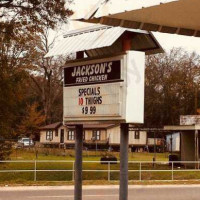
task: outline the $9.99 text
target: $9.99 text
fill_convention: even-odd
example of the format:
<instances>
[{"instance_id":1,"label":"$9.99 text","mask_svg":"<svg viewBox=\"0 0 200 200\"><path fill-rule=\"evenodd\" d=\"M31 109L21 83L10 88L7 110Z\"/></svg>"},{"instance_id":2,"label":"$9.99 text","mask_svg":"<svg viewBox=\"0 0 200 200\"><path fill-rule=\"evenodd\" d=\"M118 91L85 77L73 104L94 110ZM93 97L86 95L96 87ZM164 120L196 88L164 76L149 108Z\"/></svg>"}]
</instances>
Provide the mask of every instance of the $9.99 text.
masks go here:
<instances>
[{"instance_id":1,"label":"$9.99 text","mask_svg":"<svg viewBox=\"0 0 200 200\"><path fill-rule=\"evenodd\" d=\"M86 114L84 115L91 114L95 114L96 112L96 107L94 106L89 106L91 107L85 106L87 107L82 107L82 114Z\"/></svg>"}]
</instances>

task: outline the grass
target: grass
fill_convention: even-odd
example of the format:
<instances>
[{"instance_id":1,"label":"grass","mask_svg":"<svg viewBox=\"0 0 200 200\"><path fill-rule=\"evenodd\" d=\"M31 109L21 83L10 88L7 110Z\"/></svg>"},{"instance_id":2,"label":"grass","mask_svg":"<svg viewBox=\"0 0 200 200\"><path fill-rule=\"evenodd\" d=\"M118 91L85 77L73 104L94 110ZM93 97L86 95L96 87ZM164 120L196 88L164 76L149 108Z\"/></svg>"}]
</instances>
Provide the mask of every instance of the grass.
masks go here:
<instances>
[{"instance_id":1,"label":"grass","mask_svg":"<svg viewBox=\"0 0 200 200\"><path fill-rule=\"evenodd\" d=\"M44 149L38 153L37 160L65 160L74 161L74 151L72 150L52 149ZM13 152L11 156L11 160L34 160L36 159L35 150L33 149L27 149L23 150L19 149L14 149ZM99 161L101 157L107 155L111 155L117 157L119 161L119 152L109 152L109 153L101 151L96 151L98 152L92 151L83 151L83 160L86 161ZM153 157L154 157L154 153L149 153L145 152L141 153L137 153L133 152L135 153L129 153L129 161L152 161ZM156 153L156 160L159 161L168 161L168 153Z\"/></svg>"},{"instance_id":2,"label":"grass","mask_svg":"<svg viewBox=\"0 0 200 200\"><path fill-rule=\"evenodd\" d=\"M59 182L71 182L73 178L73 173L60 171L54 172L42 172L44 171L37 172L37 182L33 182L34 178L34 171L30 172L7 172L0 173L0 183L2 184L9 183L22 184L26 182L36 184L40 183ZM73 170L73 163L60 162L58 163L49 161L53 160L62 161L74 161L74 152L71 150L45 149L39 149L37 159L39 161L44 160L48 160L49 162L37 162L37 170ZM28 160L31 162L27 163L21 162L9 163L4 163L0 164L0 170L33 170L35 165L33 161L37 158L33 149L27 149L23 150L19 149L18 150L14 150L11 156L11 160L19 161ZM166 180L170 180L173 174L169 171L163 172L153 171L154 169L161 170L170 170L171 166L164 164L156 164L155 166L151 163L143 163L141 166L142 170L153 170L147 172L143 171L141 175L142 180L145 181L159 180L161 181ZM108 178L108 172L87 172L83 171L83 180L87 182L88 181L95 181L95 184L99 182L107 182ZM183 172L179 171L174 173L174 179L179 180L189 180L200 179L200 172ZM152 153L129 153L129 161L152 161L154 154ZM83 151L83 161L99 161L101 156L105 155L105 152L89 152ZM103 165L99 163L83 163L83 170L107 170L109 166L105 164ZM139 172L129 171L129 180L133 182L137 182L140 176ZM119 180L119 171L112 171L110 174L110 179L113 183ZM156 158L157 161L168 161L168 154L162 153L157 153ZM139 170L140 166L138 163L129 163L129 170ZM110 165L110 170L119 170L120 166L119 163ZM110 154L117 157L119 161L119 152L109 153ZM173 168L178 170L180 168Z\"/></svg>"}]
</instances>

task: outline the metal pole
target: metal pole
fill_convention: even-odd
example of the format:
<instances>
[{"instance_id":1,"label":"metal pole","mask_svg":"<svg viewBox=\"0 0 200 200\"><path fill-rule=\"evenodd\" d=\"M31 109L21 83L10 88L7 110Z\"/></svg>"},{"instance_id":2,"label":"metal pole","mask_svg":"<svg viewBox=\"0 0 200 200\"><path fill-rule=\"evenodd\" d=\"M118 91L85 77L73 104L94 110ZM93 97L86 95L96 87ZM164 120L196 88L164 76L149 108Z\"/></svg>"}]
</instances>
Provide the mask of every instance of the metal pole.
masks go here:
<instances>
[{"instance_id":1,"label":"metal pole","mask_svg":"<svg viewBox=\"0 0 200 200\"><path fill-rule=\"evenodd\" d=\"M83 138L83 125L76 125L75 142L75 185L74 196L74 200L82 200L82 156Z\"/></svg>"},{"instance_id":2,"label":"metal pole","mask_svg":"<svg viewBox=\"0 0 200 200\"><path fill-rule=\"evenodd\" d=\"M108 162L108 181L110 181L110 162Z\"/></svg>"},{"instance_id":3,"label":"metal pole","mask_svg":"<svg viewBox=\"0 0 200 200\"><path fill-rule=\"evenodd\" d=\"M198 147L199 149L198 145L199 147L198 140L198 130L195 130L195 161L198 161L199 159L199 150ZM195 168L198 168L198 163L196 163L195 166Z\"/></svg>"},{"instance_id":4,"label":"metal pole","mask_svg":"<svg viewBox=\"0 0 200 200\"><path fill-rule=\"evenodd\" d=\"M128 200L128 148L129 132L128 127L130 126L126 123L122 123L120 126L121 131L120 138L120 195L119 200Z\"/></svg>"},{"instance_id":5,"label":"metal pole","mask_svg":"<svg viewBox=\"0 0 200 200\"><path fill-rule=\"evenodd\" d=\"M199 169L199 133L197 129L197 159L198 163L197 166L198 164L197 168Z\"/></svg>"},{"instance_id":6,"label":"metal pole","mask_svg":"<svg viewBox=\"0 0 200 200\"><path fill-rule=\"evenodd\" d=\"M196 135L197 139L196 138L197 142L196 140L197 144L197 161L199 161L199 134L197 129L196 131Z\"/></svg>"},{"instance_id":7,"label":"metal pole","mask_svg":"<svg viewBox=\"0 0 200 200\"><path fill-rule=\"evenodd\" d=\"M142 174L140 173L142 173L141 169L142 169L141 163L140 161L139 172L139 181L143 180L142 179Z\"/></svg>"},{"instance_id":8,"label":"metal pole","mask_svg":"<svg viewBox=\"0 0 200 200\"><path fill-rule=\"evenodd\" d=\"M172 160L172 182L174 179L174 170L173 172L174 168L174 162Z\"/></svg>"},{"instance_id":9,"label":"metal pole","mask_svg":"<svg viewBox=\"0 0 200 200\"><path fill-rule=\"evenodd\" d=\"M72 181L76 180L75 179L74 176L75 178L75 162L73 162L72 171Z\"/></svg>"},{"instance_id":10,"label":"metal pole","mask_svg":"<svg viewBox=\"0 0 200 200\"><path fill-rule=\"evenodd\" d=\"M35 159L34 166L34 181L38 180L37 179L37 161Z\"/></svg>"},{"instance_id":11,"label":"metal pole","mask_svg":"<svg viewBox=\"0 0 200 200\"><path fill-rule=\"evenodd\" d=\"M156 139L155 130L154 132L154 152L153 163L153 167L155 167L156 155Z\"/></svg>"},{"instance_id":12,"label":"metal pole","mask_svg":"<svg viewBox=\"0 0 200 200\"><path fill-rule=\"evenodd\" d=\"M97 155L97 139L96 141L96 157Z\"/></svg>"}]
</instances>

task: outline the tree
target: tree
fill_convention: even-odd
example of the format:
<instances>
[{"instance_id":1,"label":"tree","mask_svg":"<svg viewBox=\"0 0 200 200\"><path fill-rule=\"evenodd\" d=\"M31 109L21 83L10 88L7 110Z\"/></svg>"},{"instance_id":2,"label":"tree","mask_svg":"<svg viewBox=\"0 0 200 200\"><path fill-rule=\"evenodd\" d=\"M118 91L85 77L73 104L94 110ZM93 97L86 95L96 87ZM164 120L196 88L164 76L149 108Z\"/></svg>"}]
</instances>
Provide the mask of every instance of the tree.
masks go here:
<instances>
[{"instance_id":1,"label":"tree","mask_svg":"<svg viewBox=\"0 0 200 200\"><path fill-rule=\"evenodd\" d=\"M32 105L28 105L26 109L26 116L22 119L21 123L18 127L19 132L22 134L30 137L31 136L37 137L38 135L38 131L40 126L44 123L45 119L45 117L42 112L43 111L38 110L38 106L37 103L33 103Z\"/></svg>"},{"instance_id":2,"label":"tree","mask_svg":"<svg viewBox=\"0 0 200 200\"><path fill-rule=\"evenodd\" d=\"M73 12L66 7L65 6L66 2L71 4L72 0L50 0L52 1L44 0L5 0L0 2L0 17L2 20L1 26L6 22L13 25L14 28L16 24L20 24L21 26L21 30L25 28L25 27L29 28L32 27L37 29L43 26L47 26L50 28L55 28L55 26L59 23L67 23L68 18Z\"/></svg>"},{"instance_id":3,"label":"tree","mask_svg":"<svg viewBox=\"0 0 200 200\"><path fill-rule=\"evenodd\" d=\"M0 95L0 134L2 142L9 138L13 137L15 131L20 122L24 118L26 101L32 101L28 99L26 94L28 86L27 84L30 72L35 66L34 59L37 59L37 56L33 57L31 56L39 54L38 49L35 44L37 39L44 30L44 27L55 28L58 24L67 22L68 18L73 12L66 7L65 6L65 2L70 2L72 1L58 0L54 0L50 1L44 0L6 0L0 2Z\"/></svg>"},{"instance_id":4,"label":"tree","mask_svg":"<svg viewBox=\"0 0 200 200\"><path fill-rule=\"evenodd\" d=\"M0 139L0 160L4 160L8 159L12 151L11 148L11 143L7 142L3 141L5 140Z\"/></svg>"},{"instance_id":5,"label":"tree","mask_svg":"<svg viewBox=\"0 0 200 200\"><path fill-rule=\"evenodd\" d=\"M45 54L51 49L54 44L55 40L49 43L48 37L49 33L49 29L47 27L40 35L37 40L37 44L38 53L31 56L36 58L34 62L34 68L32 68L32 73L30 73L30 77L33 83L32 86L32 90L34 90L34 94L37 98L45 115L45 120L46 124L47 124L62 120L62 111L63 105L62 107L63 97L63 76L62 69L66 61L69 57L68 55L64 56L54 57L48 58L44 58Z\"/></svg>"},{"instance_id":6,"label":"tree","mask_svg":"<svg viewBox=\"0 0 200 200\"><path fill-rule=\"evenodd\" d=\"M147 57L146 68L145 93L145 124L148 126L155 126L172 125L179 124L179 116L182 115L196 114L194 102L195 102L195 90L199 85L200 81L199 79L200 57L194 53L190 54L186 52L181 49L173 49L168 53L151 56Z\"/></svg>"}]
</instances>

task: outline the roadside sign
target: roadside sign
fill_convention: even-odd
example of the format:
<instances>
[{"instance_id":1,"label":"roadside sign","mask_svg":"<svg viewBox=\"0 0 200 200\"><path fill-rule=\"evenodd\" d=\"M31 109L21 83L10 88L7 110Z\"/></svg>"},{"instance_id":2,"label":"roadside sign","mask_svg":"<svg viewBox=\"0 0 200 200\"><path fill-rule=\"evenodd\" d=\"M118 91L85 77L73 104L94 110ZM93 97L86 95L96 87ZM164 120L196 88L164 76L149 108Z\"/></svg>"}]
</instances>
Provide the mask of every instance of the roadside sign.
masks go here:
<instances>
[{"instance_id":1,"label":"roadside sign","mask_svg":"<svg viewBox=\"0 0 200 200\"><path fill-rule=\"evenodd\" d=\"M72 62L67 64L64 69L64 122L80 122L111 121L131 123L143 123L144 99L144 64L145 56L144 52L128 51L121 55L106 58L90 59L83 59L79 61Z\"/></svg>"},{"instance_id":2,"label":"roadside sign","mask_svg":"<svg viewBox=\"0 0 200 200\"><path fill-rule=\"evenodd\" d=\"M200 115L181 115L180 118L180 125L200 125Z\"/></svg>"}]
</instances>

